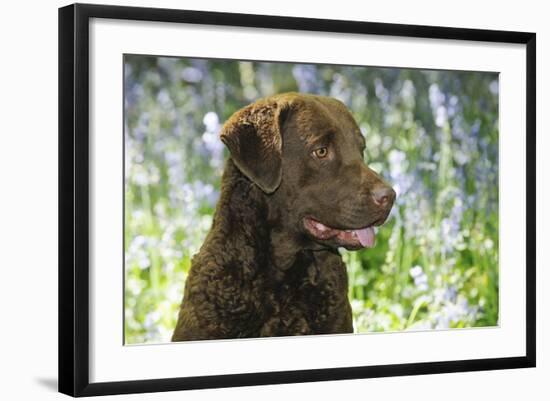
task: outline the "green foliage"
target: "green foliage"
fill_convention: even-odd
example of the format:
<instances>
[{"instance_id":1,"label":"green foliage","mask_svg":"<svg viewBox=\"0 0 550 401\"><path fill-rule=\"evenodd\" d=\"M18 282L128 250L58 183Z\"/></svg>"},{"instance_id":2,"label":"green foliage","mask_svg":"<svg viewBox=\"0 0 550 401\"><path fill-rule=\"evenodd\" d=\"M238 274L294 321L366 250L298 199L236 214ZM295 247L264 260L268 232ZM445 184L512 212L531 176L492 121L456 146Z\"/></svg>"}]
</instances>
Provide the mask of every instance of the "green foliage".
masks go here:
<instances>
[{"instance_id":1,"label":"green foliage","mask_svg":"<svg viewBox=\"0 0 550 401\"><path fill-rule=\"evenodd\" d=\"M226 152L218 137L220 126L233 112L261 97L287 91L308 92L337 97L350 108L368 142L364 159L396 189L398 198L388 222L378 230L376 247L358 252L342 251L349 272L349 295L352 305L356 332L489 326L498 324L498 75L491 73L276 63L266 63L139 56L125 56L125 343L168 342L175 324L192 255L197 252L210 227Z\"/></svg>"}]
</instances>

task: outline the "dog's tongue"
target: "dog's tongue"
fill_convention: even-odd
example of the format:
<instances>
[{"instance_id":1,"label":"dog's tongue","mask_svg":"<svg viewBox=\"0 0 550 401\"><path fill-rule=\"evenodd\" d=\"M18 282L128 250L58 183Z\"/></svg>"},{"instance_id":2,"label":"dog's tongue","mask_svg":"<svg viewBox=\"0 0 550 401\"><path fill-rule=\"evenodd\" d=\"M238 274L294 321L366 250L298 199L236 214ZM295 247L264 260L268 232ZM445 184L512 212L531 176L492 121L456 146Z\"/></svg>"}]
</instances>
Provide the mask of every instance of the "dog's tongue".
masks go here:
<instances>
[{"instance_id":1,"label":"dog's tongue","mask_svg":"<svg viewBox=\"0 0 550 401\"><path fill-rule=\"evenodd\" d=\"M355 230L355 232L360 242L363 247L368 247L370 248L374 246L375 238L375 233L373 227L366 227L368 228L358 229L360 230Z\"/></svg>"}]
</instances>

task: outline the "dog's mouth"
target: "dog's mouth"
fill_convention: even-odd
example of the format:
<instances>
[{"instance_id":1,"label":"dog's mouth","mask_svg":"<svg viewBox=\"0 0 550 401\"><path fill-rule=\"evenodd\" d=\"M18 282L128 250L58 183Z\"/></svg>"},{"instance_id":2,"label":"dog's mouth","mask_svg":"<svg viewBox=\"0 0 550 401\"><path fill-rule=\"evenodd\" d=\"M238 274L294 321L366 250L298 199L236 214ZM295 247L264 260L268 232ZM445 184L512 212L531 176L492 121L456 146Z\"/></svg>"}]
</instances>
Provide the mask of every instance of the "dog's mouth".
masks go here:
<instances>
[{"instance_id":1,"label":"dog's mouth","mask_svg":"<svg viewBox=\"0 0 550 401\"><path fill-rule=\"evenodd\" d=\"M372 248L375 244L375 231L373 225L358 229L339 229L330 227L310 217L306 217L304 220L304 225L307 231L316 239L324 241L334 241L338 246L342 246L348 249Z\"/></svg>"}]
</instances>

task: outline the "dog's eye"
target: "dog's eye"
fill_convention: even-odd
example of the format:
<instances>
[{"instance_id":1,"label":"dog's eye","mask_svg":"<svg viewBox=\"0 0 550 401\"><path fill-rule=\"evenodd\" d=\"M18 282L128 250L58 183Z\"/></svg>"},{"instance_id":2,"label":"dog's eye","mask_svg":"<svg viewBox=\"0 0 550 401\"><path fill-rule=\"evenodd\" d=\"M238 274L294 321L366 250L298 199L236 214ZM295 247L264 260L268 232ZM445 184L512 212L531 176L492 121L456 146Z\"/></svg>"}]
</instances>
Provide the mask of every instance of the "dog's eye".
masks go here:
<instances>
[{"instance_id":1,"label":"dog's eye","mask_svg":"<svg viewBox=\"0 0 550 401\"><path fill-rule=\"evenodd\" d=\"M328 154L328 148L326 147L323 147L319 148L314 151L313 152L314 156L321 159L326 157Z\"/></svg>"}]
</instances>

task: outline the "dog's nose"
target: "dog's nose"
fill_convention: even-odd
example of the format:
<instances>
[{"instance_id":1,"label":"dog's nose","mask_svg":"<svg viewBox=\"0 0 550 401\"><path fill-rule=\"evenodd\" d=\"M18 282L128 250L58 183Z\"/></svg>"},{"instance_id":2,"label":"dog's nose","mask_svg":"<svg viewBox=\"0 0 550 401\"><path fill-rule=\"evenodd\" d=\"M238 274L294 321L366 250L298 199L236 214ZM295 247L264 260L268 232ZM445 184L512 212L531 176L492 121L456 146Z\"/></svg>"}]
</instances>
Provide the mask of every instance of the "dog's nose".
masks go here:
<instances>
[{"instance_id":1,"label":"dog's nose","mask_svg":"<svg viewBox=\"0 0 550 401\"><path fill-rule=\"evenodd\" d=\"M374 201L376 205L383 207L391 206L396 196L395 191L389 186L384 185L382 186L378 186L371 190L371 194Z\"/></svg>"}]
</instances>

